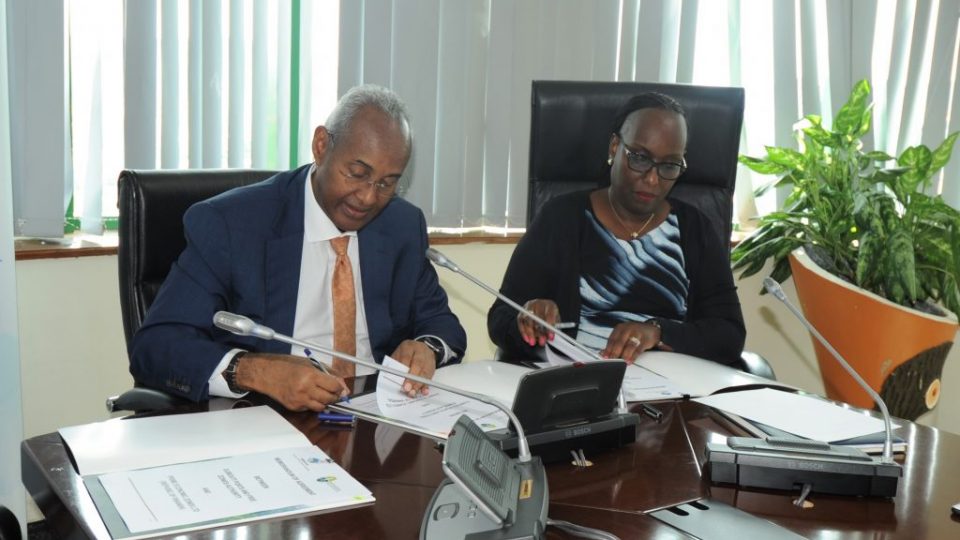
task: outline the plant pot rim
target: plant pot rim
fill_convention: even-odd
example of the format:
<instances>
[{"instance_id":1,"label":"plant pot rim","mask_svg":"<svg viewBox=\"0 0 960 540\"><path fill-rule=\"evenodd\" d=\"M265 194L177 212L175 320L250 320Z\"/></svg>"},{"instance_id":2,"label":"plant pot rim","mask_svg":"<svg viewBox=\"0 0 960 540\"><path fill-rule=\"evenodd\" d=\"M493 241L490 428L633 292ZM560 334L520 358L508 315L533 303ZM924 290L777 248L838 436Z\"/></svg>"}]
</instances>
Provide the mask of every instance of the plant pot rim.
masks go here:
<instances>
[{"instance_id":1,"label":"plant pot rim","mask_svg":"<svg viewBox=\"0 0 960 540\"><path fill-rule=\"evenodd\" d=\"M797 262L823 278L833 283L850 290L864 295L886 305L896 308L906 310L918 316L930 319L941 323L945 321L949 321L958 326L958 316L941 305L936 306L945 312L946 316L940 316L928 313L898 304L865 289L861 288L842 279L827 271L814 262L806 253L802 246L794 250L790 254Z\"/></svg>"}]
</instances>

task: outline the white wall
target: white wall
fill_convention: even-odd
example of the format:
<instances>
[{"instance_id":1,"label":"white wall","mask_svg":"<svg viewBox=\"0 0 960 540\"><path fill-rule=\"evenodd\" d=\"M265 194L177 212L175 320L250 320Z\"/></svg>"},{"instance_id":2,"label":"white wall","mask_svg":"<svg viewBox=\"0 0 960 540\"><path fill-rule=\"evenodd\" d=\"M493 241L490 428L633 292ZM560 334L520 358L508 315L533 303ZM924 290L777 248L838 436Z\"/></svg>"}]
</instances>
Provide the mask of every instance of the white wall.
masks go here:
<instances>
[{"instance_id":1,"label":"white wall","mask_svg":"<svg viewBox=\"0 0 960 540\"><path fill-rule=\"evenodd\" d=\"M19 334L18 327L15 265L13 240L12 175L10 164L10 144L7 67L7 0L0 0L0 419L0 503L16 515L22 527L21 533L25 535L25 493L19 480L20 462L19 444L23 434L23 418L20 377Z\"/></svg>"},{"instance_id":2,"label":"white wall","mask_svg":"<svg viewBox=\"0 0 960 540\"><path fill-rule=\"evenodd\" d=\"M130 387L132 382L128 373L118 296L116 256L21 261L16 264L23 398L24 432L27 437L53 431L62 426L108 419L103 403L106 397ZM738 283L748 332L747 349L763 355L771 362L779 379L813 392L822 393L823 388L809 335L784 307L768 295L760 297L761 279L754 277ZM441 283L449 293L452 309L458 314L468 333L467 361L492 358L494 349L486 336L486 312L493 298L459 275L440 269ZM463 268L489 284L498 287L513 244L466 244L436 246ZM960 410L960 347L953 347L944 371L942 399L937 409L921 418L919 422L960 434L960 416L950 413ZM784 289L788 297L796 301L792 282L786 282Z\"/></svg>"},{"instance_id":3,"label":"white wall","mask_svg":"<svg viewBox=\"0 0 960 540\"><path fill-rule=\"evenodd\" d=\"M19 313L25 438L53 431L60 427L101 420L109 418L104 405L106 397L130 387L133 381L128 372L119 303L117 271L117 258L112 256L22 261L17 262L17 291L19 299Z\"/></svg>"}]
</instances>

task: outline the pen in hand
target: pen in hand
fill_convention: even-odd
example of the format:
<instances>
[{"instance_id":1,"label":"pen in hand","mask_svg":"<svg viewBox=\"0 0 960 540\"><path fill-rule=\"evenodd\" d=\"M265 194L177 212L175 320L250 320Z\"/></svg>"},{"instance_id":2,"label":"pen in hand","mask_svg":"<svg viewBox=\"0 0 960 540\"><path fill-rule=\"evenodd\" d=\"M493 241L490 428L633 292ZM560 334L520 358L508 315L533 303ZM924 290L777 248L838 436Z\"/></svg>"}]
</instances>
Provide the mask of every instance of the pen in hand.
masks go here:
<instances>
[{"instance_id":1,"label":"pen in hand","mask_svg":"<svg viewBox=\"0 0 960 540\"><path fill-rule=\"evenodd\" d=\"M331 372L327 365L313 357L311 349L304 348L305 356L310 360L312 364L326 374L335 378L341 383L342 389L340 402L341 401L348 403L350 402L349 395L349 390L342 379L338 376Z\"/></svg>"}]
</instances>

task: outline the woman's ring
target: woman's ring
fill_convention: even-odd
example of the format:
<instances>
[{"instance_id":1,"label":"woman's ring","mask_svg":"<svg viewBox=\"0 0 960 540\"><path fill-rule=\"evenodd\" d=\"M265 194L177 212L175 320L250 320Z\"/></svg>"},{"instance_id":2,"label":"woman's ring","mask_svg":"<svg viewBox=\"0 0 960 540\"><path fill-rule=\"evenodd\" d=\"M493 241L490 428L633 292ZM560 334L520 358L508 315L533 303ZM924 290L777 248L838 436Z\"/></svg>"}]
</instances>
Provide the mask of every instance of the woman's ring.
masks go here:
<instances>
[{"instance_id":1,"label":"woman's ring","mask_svg":"<svg viewBox=\"0 0 960 540\"><path fill-rule=\"evenodd\" d=\"M641 340L637 337L635 336L631 336L628 341L636 346L638 346L641 344Z\"/></svg>"}]
</instances>

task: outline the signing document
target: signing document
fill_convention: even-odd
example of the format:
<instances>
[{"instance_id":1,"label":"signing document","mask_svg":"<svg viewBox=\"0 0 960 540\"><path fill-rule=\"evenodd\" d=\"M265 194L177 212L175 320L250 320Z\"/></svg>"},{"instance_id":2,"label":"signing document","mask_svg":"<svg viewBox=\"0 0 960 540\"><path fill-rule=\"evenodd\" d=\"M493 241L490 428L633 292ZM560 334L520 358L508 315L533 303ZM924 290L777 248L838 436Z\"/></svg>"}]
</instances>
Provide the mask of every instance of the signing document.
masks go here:
<instances>
[{"instance_id":1,"label":"signing document","mask_svg":"<svg viewBox=\"0 0 960 540\"><path fill-rule=\"evenodd\" d=\"M374 503L372 494L274 410L262 406L227 410L143 418L119 419L61 429L61 434L74 456L84 483L112 538L134 539L220 526L294 514L311 513Z\"/></svg>"},{"instance_id":2,"label":"signing document","mask_svg":"<svg viewBox=\"0 0 960 540\"><path fill-rule=\"evenodd\" d=\"M680 398L686 395L669 380L662 376L636 364L628 364L621 387L627 402L653 401ZM588 362L596 360L591 357L562 339L553 339L546 348L547 365L569 365L571 361Z\"/></svg>"},{"instance_id":3,"label":"signing document","mask_svg":"<svg viewBox=\"0 0 960 540\"><path fill-rule=\"evenodd\" d=\"M485 431L506 428L508 420L505 413L491 405L435 387L430 387L429 394L410 397L402 391L403 378L383 371L379 375L376 392L352 398L349 404L339 402L335 407L378 422L385 422L440 440L445 440L456 421L462 415L466 415ZM408 371L408 367L386 355L382 365L404 372Z\"/></svg>"}]
</instances>

